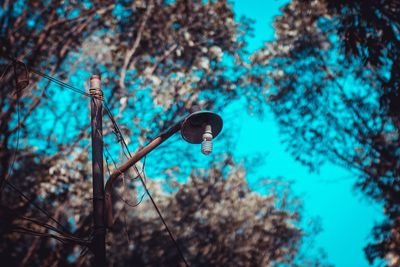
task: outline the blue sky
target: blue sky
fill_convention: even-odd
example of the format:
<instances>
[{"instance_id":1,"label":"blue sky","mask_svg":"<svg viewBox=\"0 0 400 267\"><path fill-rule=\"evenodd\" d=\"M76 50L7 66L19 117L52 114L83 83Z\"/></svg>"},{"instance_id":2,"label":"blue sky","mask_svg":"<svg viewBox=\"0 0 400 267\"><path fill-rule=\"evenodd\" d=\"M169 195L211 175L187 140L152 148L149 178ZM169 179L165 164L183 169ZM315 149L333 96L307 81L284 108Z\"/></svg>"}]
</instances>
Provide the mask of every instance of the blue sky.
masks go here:
<instances>
[{"instance_id":1,"label":"blue sky","mask_svg":"<svg viewBox=\"0 0 400 267\"><path fill-rule=\"evenodd\" d=\"M368 266L362 249L367 243L372 228L382 217L382 207L376 204L368 202L361 193L352 189L355 178L349 171L339 167L327 164L321 168L319 173L310 173L306 167L297 162L287 153L279 135L278 128L271 113L267 111L265 117L261 120L239 112L240 116L235 116L236 124L239 119L241 128L237 133L237 142L234 154L239 159L258 153L267 154L264 164L248 175L249 179L255 181L262 177L283 177L289 181L294 181L293 190L295 194L302 197L304 204L304 221L320 216L323 230L316 238L316 246L322 247L327 253L328 261L338 267L364 267ZM249 50L253 51L262 46L264 41L273 39L274 33L272 24L274 16L280 13L279 8L289 1L271 0L237 0L233 2L235 11L238 16L244 15L255 20L254 29L255 37L250 39ZM239 108L234 104L226 110L226 114L231 114ZM229 129L229 120L227 120L225 130ZM261 144L258 140L263 140Z\"/></svg>"},{"instance_id":2,"label":"blue sky","mask_svg":"<svg viewBox=\"0 0 400 267\"><path fill-rule=\"evenodd\" d=\"M324 249L327 253L328 261L338 267L368 267L362 248L367 244L372 227L382 218L382 207L367 201L360 192L353 190L354 176L347 170L328 164L322 167L319 173L310 173L307 168L294 160L285 150L285 145L281 143L277 125L271 113L267 111L262 120L252 117L241 111L240 104L236 103L228 107L225 113L230 115L224 118L225 130L229 130L229 124L240 122L241 127L236 134L237 143L234 151L235 159L240 159L258 153L267 155L264 164L248 175L250 182L256 181L260 178L269 178L282 177L288 181L294 181L293 188L294 193L302 198L304 205L303 215L305 224L309 219L320 217L323 230L316 238L315 245ZM236 0L233 2L235 11L238 17L243 15L254 20L254 33L255 37L250 39L249 48L251 52L262 46L264 41L274 39L273 18L280 13L279 8L289 1L271 0ZM149 164L156 164L155 156L149 156ZM196 153L200 154L196 146Z\"/></svg>"},{"instance_id":3,"label":"blue sky","mask_svg":"<svg viewBox=\"0 0 400 267\"><path fill-rule=\"evenodd\" d=\"M285 146L281 144L277 125L274 120L272 113L268 112L262 120L250 117L244 113L241 118L242 126L238 135L235 156L242 157L256 153L263 153L267 154L264 164L251 174L249 179L255 180L261 177L281 177L294 182L293 189L294 193L302 197L304 204L304 221L320 216L323 230L316 238L316 246L322 247L327 253L328 261L338 267L360 267L369 266L364 255L363 248L368 242L372 227L382 218L382 207L365 199L361 193L353 189L355 178L349 171L339 167L327 164L322 167L319 173L310 173L307 168L294 160L285 150ZM273 18L280 13L279 8L289 1L269 0L237 0L233 2L235 11L238 16L244 15L255 20L255 37L250 39L250 50L253 51L262 46L264 41L274 39ZM234 110L235 106L229 107ZM263 140L261 144L258 140Z\"/></svg>"}]
</instances>

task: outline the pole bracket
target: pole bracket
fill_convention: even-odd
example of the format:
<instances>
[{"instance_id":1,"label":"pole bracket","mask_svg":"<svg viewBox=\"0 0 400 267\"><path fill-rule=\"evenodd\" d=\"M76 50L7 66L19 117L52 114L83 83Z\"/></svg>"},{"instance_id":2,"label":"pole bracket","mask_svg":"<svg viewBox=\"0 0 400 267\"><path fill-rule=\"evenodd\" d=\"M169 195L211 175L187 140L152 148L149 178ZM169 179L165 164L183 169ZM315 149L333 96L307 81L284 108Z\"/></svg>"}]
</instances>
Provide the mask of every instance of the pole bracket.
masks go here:
<instances>
[{"instance_id":1,"label":"pole bracket","mask_svg":"<svg viewBox=\"0 0 400 267\"><path fill-rule=\"evenodd\" d=\"M104 98L103 91L102 93L101 86L101 81L100 76L96 75L92 75L90 79L90 83L89 94L93 97L102 101Z\"/></svg>"}]
</instances>

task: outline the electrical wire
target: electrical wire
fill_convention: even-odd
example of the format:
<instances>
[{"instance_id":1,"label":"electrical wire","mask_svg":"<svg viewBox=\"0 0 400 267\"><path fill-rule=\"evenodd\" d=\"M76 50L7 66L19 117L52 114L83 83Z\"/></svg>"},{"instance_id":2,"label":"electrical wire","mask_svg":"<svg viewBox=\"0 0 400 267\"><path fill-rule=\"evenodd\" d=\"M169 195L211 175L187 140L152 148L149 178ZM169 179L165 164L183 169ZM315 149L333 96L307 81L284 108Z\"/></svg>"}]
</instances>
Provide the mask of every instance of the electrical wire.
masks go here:
<instances>
[{"instance_id":1,"label":"electrical wire","mask_svg":"<svg viewBox=\"0 0 400 267\"><path fill-rule=\"evenodd\" d=\"M66 241L75 243L88 247L88 241L71 235L68 231L59 221L54 218L46 211L33 202L32 200L13 184L8 180L13 170L16 159L16 155L19 147L20 133L20 92L17 88L15 93L16 101L17 121L16 146L14 150L12 162L11 163L7 174L1 186L0 190L3 190L5 184L6 185L17 193L19 196L27 201L28 205L32 205L33 207L37 209L45 215L49 220L53 221L56 225L62 229L62 231L55 227L46 223L40 222L34 219L23 216L18 217L23 219L42 227L46 229L57 233L58 235L43 233L34 230L21 227L17 227L11 230L11 231L43 237L53 238L63 243ZM49 79L49 80L57 83L60 85L80 93L79 90L55 80L51 77L42 73L31 68L31 71ZM24 66L26 73L28 73L28 69L25 63L18 61L14 59L8 64L3 72L0 77L0 82L11 66L17 64L18 62ZM15 82L17 86L17 79L15 76ZM16 73L14 69L14 76Z\"/></svg>"},{"instance_id":2,"label":"electrical wire","mask_svg":"<svg viewBox=\"0 0 400 267\"><path fill-rule=\"evenodd\" d=\"M117 165L108 149L106 144L105 144L103 140L103 146L105 149L106 154L105 152L106 165L109 176L111 176L111 172L109 166L108 159L109 157L112 161L114 166L117 170ZM123 227L129 244L131 243L131 238L127 227L126 208L127 207L123 206L123 213L124 223ZM145 193L143 193L140 199L137 203L133 204L132 204L126 200L122 197L118 195L118 198L125 204L131 207L136 207L141 204L145 195ZM123 172L123 194L125 195L126 188L125 179L124 180L125 175ZM103 136L101 132L99 133ZM137 179L137 176L136 178L133 179Z\"/></svg>"},{"instance_id":3,"label":"electrical wire","mask_svg":"<svg viewBox=\"0 0 400 267\"><path fill-rule=\"evenodd\" d=\"M34 69L30 67L28 69L33 73L42 77L64 88L66 88L70 90L85 96L87 97L91 97L92 96L88 93L82 90L70 85L59 80L46 74Z\"/></svg>"},{"instance_id":4,"label":"electrical wire","mask_svg":"<svg viewBox=\"0 0 400 267\"><path fill-rule=\"evenodd\" d=\"M108 158L110 158L113 163L114 166L117 170L117 166L116 163L108 150L107 146L104 143L104 146L106 153L103 152L104 155L106 160L106 166L109 176L111 176L111 171L109 167ZM142 201L145 195L145 193L144 192L137 203L133 204L123 198L124 197L118 196L119 199L127 205L131 207L135 207L141 204ZM125 191L125 186L126 188L125 181L123 181L124 187L124 193ZM139 174L132 180L138 179L138 176L141 174Z\"/></svg>"},{"instance_id":5,"label":"electrical wire","mask_svg":"<svg viewBox=\"0 0 400 267\"><path fill-rule=\"evenodd\" d=\"M13 158L11 163L7 174L2 185L7 185L16 192L30 204L36 208L44 214L52 221L58 225L60 227L67 233L68 233L67 229L58 221L51 216L48 212L41 208L37 205L28 197L20 190L14 185L10 182L8 180L14 167L14 166L16 159L16 155L19 147L20 131L20 126L19 128L20 120L20 105L18 91L16 96L17 100L16 106L17 114L17 119L16 148L14 149ZM1 80L5 74L6 70L13 64L11 63L7 67L5 71L1 76ZM26 69L26 64L22 63L25 67Z\"/></svg>"},{"instance_id":6,"label":"electrical wire","mask_svg":"<svg viewBox=\"0 0 400 267\"><path fill-rule=\"evenodd\" d=\"M150 193L147 187L144 179L140 173L140 172L135 164L134 167L138 174L143 187L144 187L146 193L149 197L159 217L168 233L169 237L176 247L179 255L184 263L188 267L189 265L184 256L182 251L179 246L169 227L168 226L157 205ZM71 90L87 97L93 97L89 93L65 83L59 80L41 72L30 67L27 67L30 71L60 86ZM103 100L105 109L111 120L117 134L117 137L122 143L128 153L130 158L132 157L129 149L123 137L118 125L115 120L108 106L106 101ZM46 215L63 228L63 226L49 215L46 213ZM7 56L5 56L9 59L13 61L17 60ZM37 206L36 207L41 209L42 212L45 212L44 210ZM23 193L19 190L21 197ZM23 197L29 200L26 196ZM7 184L11 185L8 181ZM14 187L13 185L13 189L17 189Z\"/></svg>"},{"instance_id":7,"label":"electrical wire","mask_svg":"<svg viewBox=\"0 0 400 267\"><path fill-rule=\"evenodd\" d=\"M10 165L6 176L1 184L0 193L4 188L5 182L8 180L11 175L16 159L17 152L19 148L20 130L19 126L20 124L20 103L19 94L17 93L15 97L16 97L16 101L17 119L17 125L16 140L16 144L13 155L11 164Z\"/></svg>"},{"instance_id":8,"label":"electrical wire","mask_svg":"<svg viewBox=\"0 0 400 267\"><path fill-rule=\"evenodd\" d=\"M119 196L118 197L123 203L131 207L135 207L139 206L142 202L144 198L145 194L144 192L141 196L140 200L137 203L133 204L129 202L123 198Z\"/></svg>"},{"instance_id":9,"label":"electrical wire","mask_svg":"<svg viewBox=\"0 0 400 267\"><path fill-rule=\"evenodd\" d=\"M85 96L88 97L93 97L88 93L84 91L72 86L57 79L30 67L28 69L35 74L36 74L60 86L68 89ZM139 202L134 204L129 203L128 201L121 197L120 198L125 204L129 206L134 207L138 206L142 201L144 197L144 193L141 197ZM106 107L106 111L111 115L110 118L114 127L118 127L112 115L110 110L109 109L107 105ZM115 133L119 133L120 134L116 136L118 140L120 143L122 136L120 131L119 128L115 129ZM109 156L111 156L108 150L106 146L105 148ZM111 157L111 161L112 160L114 165L116 165L114 159ZM106 161L107 167L109 172L110 172L107 160Z\"/></svg>"},{"instance_id":10,"label":"electrical wire","mask_svg":"<svg viewBox=\"0 0 400 267\"><path fill-rule=\"evenodd\" d=\"M46 237L55 239L63 244L67 242L76 243L77 243L84 246L89 246L90 242L75 238L65 236L39 232L36 231L31 229L19 226L11 229L10 230L10 231L24 234L28 234L41 237Z\"/></svg>"},{"instance_id":11,"label":"electrical wire","mask_svg":"<svg viewBox=\"0 0 400 267\"><path fill-rule=\"evenodd\" d=\"M36 204L20 190L14 185L10 182L9 181L5 181L6 184L16 192L23 198L27 201L27 203L31 205L40 211L45 215L52 221L55 223L62 229L67 233L68 233L68 231L60 222L55 219L46 211L42 208L40 207Z\"/></svg>"},{"instance_id":12,"label":"electrical wire","mask_svg":"<svg viewBox=\"0 0 400 267\"><path fill-rule=\"evenodd\" d=\"M38 220L23 216L20 216L19 218L30 222L36 225L47 229L48 230L55 232L59 234L61 238L64 238L70 240L75 240L77 244L78 243L80 244L89 245L90 244L90 240L77 237L59 230L53 226L39 221Z\"/></svg>"},{"instance_id":13,"label":"electrical wire","mask_svg":"<svg viewBox=\"0 0 400 267\"><path fill-rule=\"evenodd\" d=\"M181 258L185 265L185 266L189 267L189 265L184 256L182 251L179 246L179 245L172 233L155 201L151 195L147 187L143 177L141 176L139 171L136 165L134 165L135 170L139 173L139 177L143 187L144 188L146 193L149 197L154 207L168 234L171 240L175 246ZM132 154L131 154L126 142L125 141L119 128L111 112L108 107L107 103L104 100L104 105L108 115L109 115L110 119L113 123L116 131L121 138L120 140L128 153L130 158L132 158ZM145 173L143 169L143 173L145 177Z\"/></svg>"},{"instance_id":14,"label":"electrical wire","mask_svg":"<svg viewBox=\"0 0 400 267\"><path fill-rule=\"evenodd\" d=\"M176 247L179 254L186 266L189 267L189 265L184 256L183 253L180 248L178 243L177 242L168 226L159 209L153 198L150 193L142 177L140 176L139 176L143 186L153 205L157 213L160 218L170 237L172 241ZM135 168L138 172L136 165Z\"/></svg>"},{"instance_id":15,"label":"electrical wire","mask_svg":"<svg viewBox=\"0 0 400 267\"><path fill-rule=\"evenodd\" d=\"M7 64L3 72L0 77L0 82L1 82L8 70L11 66L13 63L14 62L11 62Z\"/></svg>"},{"instance_id":16,"label":"electrical wire","mask_svg":"<svg viewBox=\"0 0 400 267\"><path fill-rule=\"evenodd\" d=\"M46 211L33 202L33 200L23 193L23 192L10 182L9 183L8 178L12 170L15 163L16 156L16 152L19 146L19 140L20 130L17 126L17 142L13 160L10 167L9 172L5 179L5 184L20 195L20 197L24 198L28 203L43 213L46 217L52 221L61 228L65 232L60 232L58 229L53 227L51 230L63 235L67 235L71 236L68 231L59 221L54 218ZM40 72L32 68L28 68L25 63L16 60L9 57L6 58L12 60L3 73L2 72L1 79L2 79L6 72L9 67L17 62L19 62L24 65L25 69L37 74L51 81L56 83L61 86L65 87L79 93L86 95L83 91L80 90L62 82L54 78ZM21 124L20 123L20 109L18 91L17 92L17 125ZM37 221L36 222L37 224L41 224ZM44 224L43 225L49 226L50 225ZM34 219L30 219L31 221Z\"/></svg>"},{"instance_id":17,"label":"electrical wire","mask_svg":"<svg viewBox=\"0 0 400 267\"><path fill-rule=\"evenodd\" d=\"M65 240L59 236L51 234L43 233L32 230L27 228L21 227L20 226L12 229L10 229L10 231L23 234L27 234L40 237L47 237L55 239L60 242L64 244L65 242Z\"/></svg>"},{"instance_id":18,"label":"electrical wire","mask_svg":"<svg viewBox=\"0 0 400 267\"><path fill-rule=\"evenodd\" d=\"M3 54L1 55L12 62L20 62L31 72L48 80L64 88L66 88L70 90L85 96L88 97L92 97L90 94L80 89L61 81L38 70L35 69L18 60L17 59L5 54Z\"/></svg>"},{"instance_id":19,"label":"electrical wire","mask_svg":"<svg viewBox=\"0 0 400 267\"><path fill-rule=\"evenodd\" d=\"M139 179L139 175L143 175L144 173L144 171L146 164L147 154L143 159L142 167L141 167L142 169L140 173L137 172L137 175L133 178L129 178L133 180ZM147 181L146 177L143 176L145 181L146 183Z\"/></svg>"}]
</instances>

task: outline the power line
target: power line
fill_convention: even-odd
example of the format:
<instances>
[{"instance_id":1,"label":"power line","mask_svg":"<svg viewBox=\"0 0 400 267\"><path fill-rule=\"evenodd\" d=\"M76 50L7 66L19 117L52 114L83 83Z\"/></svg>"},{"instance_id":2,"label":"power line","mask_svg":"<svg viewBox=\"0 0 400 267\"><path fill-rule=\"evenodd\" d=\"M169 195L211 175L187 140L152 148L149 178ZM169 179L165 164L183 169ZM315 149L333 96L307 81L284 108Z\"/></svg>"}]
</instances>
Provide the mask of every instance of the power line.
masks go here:
<instances>
[{"instance_id":1,"label":"power line","mask_svg":"<svg viewBox=\"0 0 400 267\"><path fill-rule=\"evenodd\" d=\"M1 181L0 189L0 193L3 190L5 182L4 184L4 182L8 180L13 170L16 159L17 152L19 147L20 131L19 124L20 126L20 104L18 91L15 97L16 97L16 101L17 119L17 126L16 132L17 130L16 137L16 143L12 158L12 161L9 167L9 169L6 176L5 175L4 181ZM5 71L1 77L0 80L1 82L1 79L9 66L7 66ZM15 79L16 80L17 80L16 76Z\"/></svg>"},{"instance_id":2,"label":"power line","mask_svg":"<svg viewBox=\"0 0 400 267\"><path fill-rule=\"evenodd\" d=\"M127 215L126 205L131 207L135 207L139 206L142 202L145 195L145 193L142 194L139 201L133 204L129 202L129 201L125 199L126 185L125 177L125 173L122 174L123 186L123 197L122 197L118 195L119 199L125 204L123 207L123 226L127 239L129 245L131 242L131 240L127 225L127 218L126 213ZM103 142L106 154L104 155L106 160L106 166L109 174L111 177L111 173L108 162L109 157L112 161L114 166L117 170L117 166L104 141ZM133 179L137 179L140 174L139 174ZM145 164L146 157L145 157L143 165L144 164ZM101 132L99 133L103 136Z\"/></svg>"},{"instance_id":3,"label":"power line","mask_svg":"<svg viewBox=\"0 0 400 267\"><path fill-rule=\"evenodd\" d=\"M16 192L19 196L27 201L28 205L31 205L37 209L45 215L48 219L52 221L62 229L62 232L56 228L49 225L30 218L25 217L21 217L21 218L29 221L53 231L58 233L62 236L56 236L51 234L46 236L51 237L63 242L60 238L66 238L70 240L75 240L79 243L83 243L84 241L69 234L69 232L59 221L54 218L45 210L36 204L34 203L33 199L31 199L13 184L7 180L11 174L13 167L15 163L17 151L19 146L20 132L20 111L19 92L17 88L16 95L17 101L16 105L17 115L17 128L16 147L14 151L13 156L12 162L10 165L9 170L1 186L6 185ZM79 92L79 89L74 88L45 74L30 68L31 71L63 86L67 88L72 89L77 92ZM9 68L14 64L18 63L18 62L24 66L27 71L28 69L26 64L20 61L7 57L11 62L6 67L4 71L0 77L0 81L1 81ZM19 231L21 234L22 232L37 235L44 235L44 233L35 232L34 230L24 229L28 231ZM15 81L17 86L17 77L15 77ZM16 75L15 70L13 75ZM1 191L4 188L0 188Z\"/></svg>"},{"instance_id":4,"label":"power line","mask_svg":"<svg viewBox=\"0 0 400 267\"><path fill-rule=\"evenodd\" d=\"M180 248L178 243L174 237L164 218L161 213L160 210L157 205L150 193L147 187L143 177L141 176L139 171L136 165L134 165L135 170L136 170L139 175L140 180L144 188L146 193L149 197L158 215L169 235L172 242L173 242L177 249L178 253L183 261L187 267L189 267L189 265L185 258L181 249ZM132 154L131 154L129 149L115 120L111 112L108 107L108 106L105 100L104 104L106 111L114 125L115 129L119 136L121 141L129 155L130 158L132 158ZM143 169L143 173L145 177L145 173Z\"/></svg>"},{"instance_id":5,"label":"power line","mask_svg":"<svg viewBox=\"0 0 400 267\"><path fill-rule=\"evenodd\" d=\"M3 54L2 54L5 58L13 62L20 62L26 66L29 71L50 81L64 88L66 88L70 90L85 96L87 97L91 97L91 95L83 90L80 89L61 81L36 69L26 65L26 64L10 56Z\"/></svg>"},{"instance_id":6,"label":"power line","mask_svg":"<svg viewBox=\"0 0 400 267\"><path fill-rule=\"evenodd\" d=\"M55 219L48 213L37 205L28 197L20 190L10 182L8 180L9 176L10 176L14 166L16 159L16 155L19 147L20 131L20 105L18 91L16 96L17 100L16 106L17 114L17 129L16 146L14 150L13 157L12 161L10 165L9 170L1 186L0 190L4 189L3 188L3 185L7 185L16 192L23 198L28 201L28 204L30 204L36 208L44 214L52 221L58 225L60 227L66 232L68 232L64 226L58 221ZM0 79L2 79L8 69L13 63L9 63L11 64L8 64L5 70L2 74ZM15 76L15 78L17 84L17 79ZM22 65L23 63L26 68L26 66L23 62Z\"/></svg>"},{"instance_id":7,"label":"power line","mask_svg":"<svg viewBox=\"0 0 400 267\"><path fill-rule=\"evenodd\" d=\"M27 196L20 190L10 182L9 181L5 181L5 183L15 191L31 205L40 211L48 217L48 219L49 219L55 223L67 233L68 233L68 231L60 222L55 219L46 211L42 208L40 207L36 204Z\"/></svg>"},{"instance_id":8,"label":"power line","mask_svg":"<svg viewBox=\"0 0 400 267\"><path fill-rule=\"evenodd\" d=\"M150 193L145 183L144 179L141 175L135 164L134 167L138 174L143 187L144 187L146 193L149 197L157 213L168 233L172 241L176 247L179 255L187 267L190 267L184 256L178 244L166 222L153 198ZM93 97L89 94L82 90L72 86L57 79L30 67L27 67L30 71L64 88L66 88L87 97ZM111 120L118 138L122 143L128 153L130 158L133 157L123 137L118 125L115 120L105 100L103 100L105 109ZM62 225L48 215L53 221L64 228ZM10 57L6 56L9 60L18 61ZM20 190L19 193L23 194ZM45 212L42 208L42 212ZM28 199L26 196L23 197ZM7 182L7 184L11 184Z\"/></svg>"},{"instance_id":9,"label":"power line","mask_svg":"<svg viewBox=\"0 0 400 267\"><path fill-rule=\"evenodd\" d=\"M123 212L124 222L123 226L128 242L129 245L131 241L130 235L127 228L126 210L126 206L123 206ZM107 169L110 177L111 175L111 173L108 162L108 157L110 157L112 161L115 168L117 168L117 166L112 156L105 145L104 146L106 151L108 155L105 155ZM119 197L125 204L131 206L131 207L135 207L139 205L141 203L144 196L144 192L143 194L140 201L136 204L134 205L129 205L131 204L122 197ZM125 197L125 191L126 187L125 183L125 179L123 177L123 193Z\"/></svg>"},{"instance_id":10,"label":"power line","mask_svg":"<svg viewBox=\"0 0 400 267\"><path fill-rule=\"evenodd\" d=\"M59 80L46 74L34 69L30 67L28 69L32 72L54 83L60 86L68 89L85 96L87 97L91 97L92 96L88 93L82 90L70 85Z\"/></svg>"},{"instance_id":11,"label":"power line","mask_svg":"<svg viewBox=\"0 0 400 267\"><path fill-rule=\"evenodd\" d=\"M106 162L106 166L109 176L111 176L111 172L108 161L108 158L110 158L113 163L115 169L117 169L117 166L115 161L109 151L105 143L103 142L105 150L103 153L105 157ZM138 202L134 204L131 203L123 197L118 196L121 201L127 205L131 207L136 207L142 203L145 193L143 193ZM123 179L123 187L124 189L123 194L125 194L126 187L126 183L124 177ZM137 176L133 178L133 180L138 179L139 175L139 172ZM145 163L145 161L146 157L144 160L144 165Z\"/></svg>"},{"instance_id":12,"label":"power line","mask_svg":"<svg viewBox=\"0 0 400 267\"><path fill-rule=\"evenodd\" d=\"M73 241L79 244L82 244L86 246L90 243L90 238L88 239L83 239L66 233L59 230L58 228L54 227L53 226L46 223L43 223L35 219L23 216L18 217L34 224L44 228L55 232L60 235L59 237L66 240Z\"/></svg>"},{"instance_id":13,"label":"power line","mask_svg":"<svg viewBox=\"0 0 400 267\"><path fill-rule=\"evenodd\" d=\"M3 72L0 77L0 83L1 81L7 72L9 68L10 68L13 63L11 62L8 64L7 64Z\"/></svg>"}]
</instances>

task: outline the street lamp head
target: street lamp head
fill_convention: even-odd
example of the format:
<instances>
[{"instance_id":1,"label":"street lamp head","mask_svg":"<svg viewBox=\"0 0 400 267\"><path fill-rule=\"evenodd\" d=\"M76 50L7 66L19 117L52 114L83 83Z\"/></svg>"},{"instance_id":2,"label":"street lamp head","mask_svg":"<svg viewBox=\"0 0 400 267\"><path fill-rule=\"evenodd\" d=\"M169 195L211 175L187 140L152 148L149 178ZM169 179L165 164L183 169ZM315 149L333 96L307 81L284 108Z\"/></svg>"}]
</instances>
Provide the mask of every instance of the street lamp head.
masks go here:
<instances>
[{"instance_id":1,"label":"street lamp head","mask_svg":"<svg viewBox=\"0 0 400 267\"><path fill-rule=\"evenodd\" d=\"M223 122L221 117L215 113L208 111L198 111L191 114L185 118L182 124L181 133L183 139L190 143L195 144L202 144L202 153L206 155L210 154L212 150L212 139L216 137L221 131L223 126Z\"/></svg>"},{"instance_id":2,"label":"street lamp head","mask_svg":"<svg viewBox=\"0 0 400 267\"><path fill-rule=\"evenodd\" d=\"M134 154L131 158L112 173L107 181L105 188L105 203L107 226L111 228L113 224L112 205L112 200L111 195L112 189L112 185L120 175L126 171L141 159L178 131L181 131L182 138L191 144L202 144L201 149L203 154L208 155L212 150L212 139L216 137L221 132L223 125L222 118L215 113L208 111L197 111L185 117L169 129L155 138L148 144Z\"/></svg>"}]
</instances>

